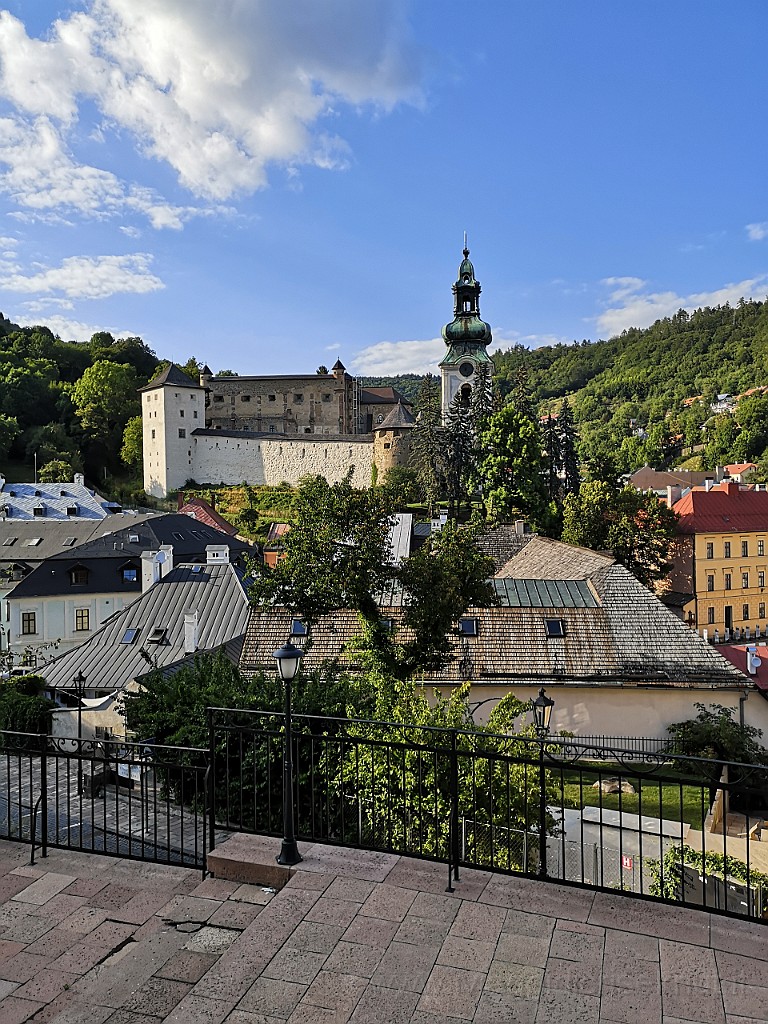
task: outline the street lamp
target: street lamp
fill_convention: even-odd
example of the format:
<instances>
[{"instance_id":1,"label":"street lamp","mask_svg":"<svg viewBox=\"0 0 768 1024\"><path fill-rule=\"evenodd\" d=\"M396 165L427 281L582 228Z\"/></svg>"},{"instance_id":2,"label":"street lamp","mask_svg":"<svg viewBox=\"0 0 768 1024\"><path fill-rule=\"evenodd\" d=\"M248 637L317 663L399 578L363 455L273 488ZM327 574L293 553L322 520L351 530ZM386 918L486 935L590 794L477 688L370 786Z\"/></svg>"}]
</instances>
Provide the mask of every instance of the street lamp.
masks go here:
<instances>
[{"instance_id":1,"label":"street lamp","mask_svg":"<svg viewBox=\"0 0 768 1024\"><path fill-rule=\"evenodd\" d=\"M545 690L542 686L537 697L531 701L535 730L539 743L539 796L540 800L539 849L540 854L539 875L542 879L547 877L547 842L546 819L546 780L544 762L545 742L550 730L550 722L554 701L546 696Z\"/></svg>"},{"instance_id":2,"label":"street lamp","mask_svg":"<svg viewBox=\"0 0 768 1024\"><path fill-rule=\"evenodd\" d=\"M85 691L86 678L80 669L72 681L75 688L75 692L78 702L77 710L78 714L77 736L78 740L78 793L82 793L83 784L82 767L82 703Z\"/></svg>"},{"instance_id":3,"label":"street lamp","mask_svg":"<svg viewBox=\"0 0 768 1024\"><path fill-rule=\"evenodd\" d=\"M285 689L284 732L283 813L283 830L284 834L280 853L276 859L279 864L289 866L299 863L302 859L296 843L294 823L292 746L292 730L291 685L298 671L301 659L304 655L303 651L289 641L273 653Z\"/></svg>"}]
</instances>

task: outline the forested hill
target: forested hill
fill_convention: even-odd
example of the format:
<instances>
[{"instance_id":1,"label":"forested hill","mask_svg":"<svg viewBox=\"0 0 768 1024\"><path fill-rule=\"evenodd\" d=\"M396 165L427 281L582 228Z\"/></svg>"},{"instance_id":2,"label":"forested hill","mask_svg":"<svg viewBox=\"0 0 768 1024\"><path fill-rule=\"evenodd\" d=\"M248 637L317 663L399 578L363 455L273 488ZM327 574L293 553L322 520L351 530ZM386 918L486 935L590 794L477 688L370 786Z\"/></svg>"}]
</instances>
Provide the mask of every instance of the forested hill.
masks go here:
<instances>
[{"instance_id":1,"label":"forested hill","mask_svg":"<svg viewBox=\"0 0 768 1024\"><path fill-rule=\"evenodd\" d=\"M618 401L651 402L657 413L680 410L684 399L697 395L713 396L719 393L738 394L768 381L768 302L741 302L734 308L728 305L701 309L690 315L682 309L674 317L662 319L645 329L630 329L608 340L542 347L531 351L520 346L494 355L496 372L505 388L514 381L519 367L525 364L536 398L543 400L581 392L576 404L586 419L595 401L613 406Z\"/></svg>"}]
</instances>

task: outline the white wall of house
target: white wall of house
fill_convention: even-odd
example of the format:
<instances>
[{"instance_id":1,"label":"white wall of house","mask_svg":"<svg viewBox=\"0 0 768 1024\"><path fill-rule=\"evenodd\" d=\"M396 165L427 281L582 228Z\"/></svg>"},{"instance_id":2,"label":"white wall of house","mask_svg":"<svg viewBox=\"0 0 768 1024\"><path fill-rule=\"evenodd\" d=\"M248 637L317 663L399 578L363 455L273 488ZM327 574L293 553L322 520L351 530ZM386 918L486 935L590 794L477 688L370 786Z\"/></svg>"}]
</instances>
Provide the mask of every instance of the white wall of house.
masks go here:
<instances>
[{"instance_id":1,"label":"white wall of house","mask_svg":"<svg viewBox=\"0 0 768 1024\"><path fill-rule=\"evenodd\" d=\"M696 703L717 704L734 709L734 719L739 722L739 699L743 691L738 689L684 688L659 688L628 686L559 684L553 681L544 683L547 695L555 701L551 724L552 731L570 731L576 736L668 737L667 726L697 717ZM492 684L472 686L469 701L472 706L485 701L474 714L477 722L486 722L498 699L511 692L524 703L536 697L541 684L534 686ZM762 743L768 747L768 703L755 688L746 690L748 696L744 704L744 722L763 731ZM438 686L445 695L451 687Z\"/></svg>"},{"instance_id":2,"label":"white wall of house","mask_svg":"<svg viewBox=\"0 0 768 1024\"><path fill-rule=\"evenodd\" d=\"M141 595L116 592L101 594L59 595L47 597L8 599L8 626L11 649L20 653L28 648L38 652L49 651L52 657L54 650L50 645L57 643L56 654L86 641L98 627L110 616L135 600ZM33 621L24 615L34 615L34 632L26 632Z\"/></svg>"}]
</instances>

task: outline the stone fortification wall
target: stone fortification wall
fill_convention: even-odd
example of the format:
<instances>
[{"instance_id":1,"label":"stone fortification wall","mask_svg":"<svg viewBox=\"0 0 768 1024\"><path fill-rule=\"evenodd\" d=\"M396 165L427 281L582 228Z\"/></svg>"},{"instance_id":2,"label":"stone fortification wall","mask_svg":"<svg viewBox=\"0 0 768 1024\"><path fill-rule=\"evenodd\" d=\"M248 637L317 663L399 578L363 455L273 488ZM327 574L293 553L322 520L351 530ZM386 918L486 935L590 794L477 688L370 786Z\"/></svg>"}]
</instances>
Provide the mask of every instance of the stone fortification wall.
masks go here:
<instances>
[{"instance_id":1,"label":"stone fortification wall","mask_svg":"<svg viewBox=\"0 0 768 1024\"><path fill-rule=\"evenodd\" d=\"M370 436L329 438L307 435L294 439L261 437L230 436L217 432L195 433L191 439L192 446L191 469L180 467L185 479L169 480L168 489L181 488L190 477L200 483L238 484L242 483L275 485L285 482L296 485L303 476L319 474L331 483L340 481L352 467L352 484L357 487L370 487L375 445Z\"/></svg>"}]
</instances>

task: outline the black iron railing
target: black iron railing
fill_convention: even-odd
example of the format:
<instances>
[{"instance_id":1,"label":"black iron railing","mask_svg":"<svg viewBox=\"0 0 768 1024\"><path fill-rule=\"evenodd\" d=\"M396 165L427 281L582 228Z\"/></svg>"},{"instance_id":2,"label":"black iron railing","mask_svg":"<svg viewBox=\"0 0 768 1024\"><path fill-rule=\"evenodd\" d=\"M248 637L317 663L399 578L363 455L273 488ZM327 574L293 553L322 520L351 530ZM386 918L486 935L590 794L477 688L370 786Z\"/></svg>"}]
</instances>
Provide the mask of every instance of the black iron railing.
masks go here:
<instances>
[{"instance_id":1,"label":"black iron railing","mask_svg":"<svg viewBox=\"0 0 768 1024\"><path fill-rule=\"evenodd\" d=\"M183 864L204 869L207 855L208 777L208 750L111 741L95 741L0 731L0 838L29 843L45 855L48 846L168 863Z\"/></svg>"},{"instance_id":2,"label":"black iron railing","mask_svg":"<svg viewBox=\"0 0 768 1024\"><path fill-rule=\"evenodd\" d=\"M376 722L294 716L294 793L298 839L379 850L448 862L457 878L460 866L506 871L678 902L762 919L768 910L768 845L757 838L768 812L768 769L760 766L722 763L645 749L624 749L563 737L493 736L483 733ZM282 715L211 710L212 791L217 825L224 829L279 835L281 827Z\"/></svg>"},{"instance_id":3,"label":"black iron railing","mask_svg":"<svg viewBox=\"0 0 768 1024\"><path fill-rule=\"evenodd\" d=\"M768 913L768 831L761 833L768 816L768 768L681 757L663 750L629 749L562 737L496 736L481 732L324 717L294 716L294 800L298 839L421 857L445 863L454 882L463 866L515 873L764 919ZM283 715L210 709L208 749L54 738L35 734L0 733L0 838L23 841L44 853L49 846L206 868L206 854L224 833L241 831L280 836L283 820Z\"/></svg>"}]
</instances>

